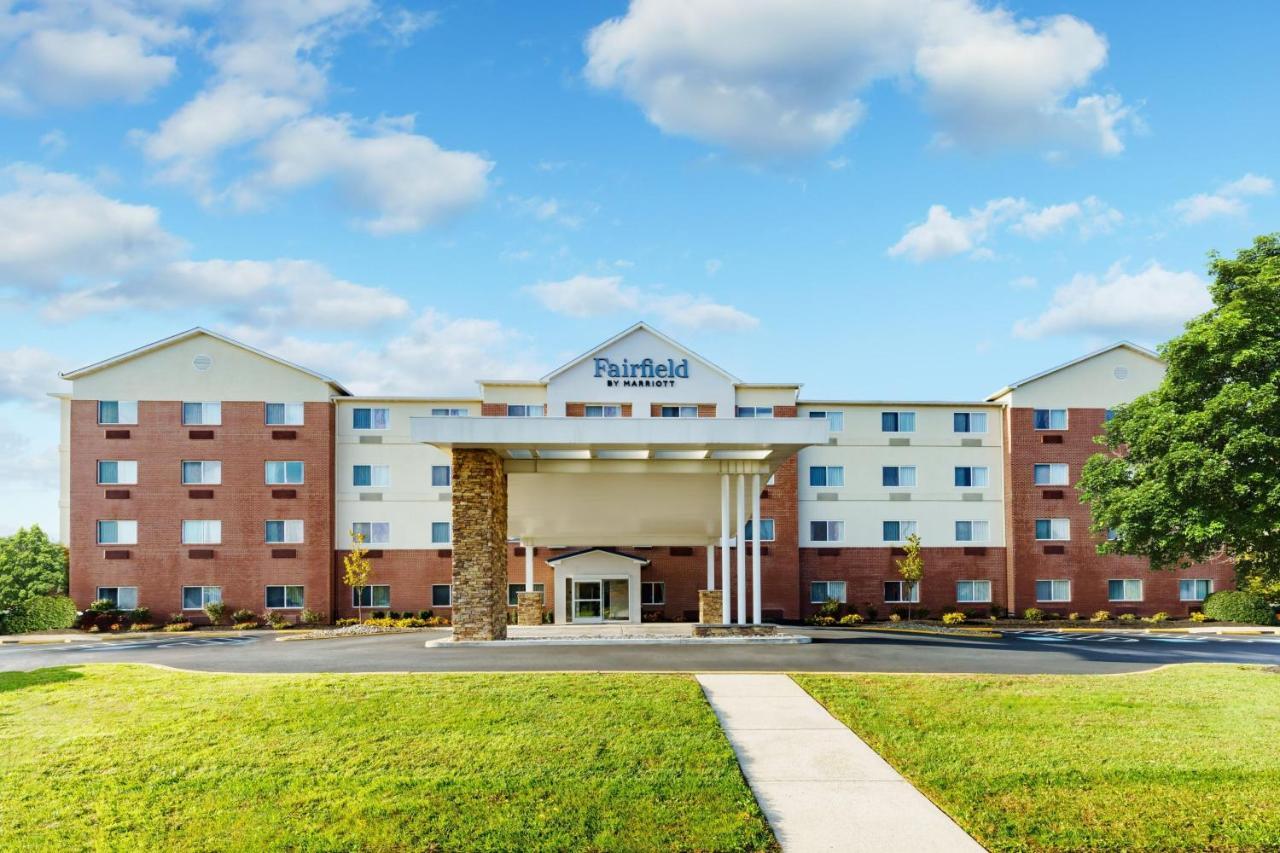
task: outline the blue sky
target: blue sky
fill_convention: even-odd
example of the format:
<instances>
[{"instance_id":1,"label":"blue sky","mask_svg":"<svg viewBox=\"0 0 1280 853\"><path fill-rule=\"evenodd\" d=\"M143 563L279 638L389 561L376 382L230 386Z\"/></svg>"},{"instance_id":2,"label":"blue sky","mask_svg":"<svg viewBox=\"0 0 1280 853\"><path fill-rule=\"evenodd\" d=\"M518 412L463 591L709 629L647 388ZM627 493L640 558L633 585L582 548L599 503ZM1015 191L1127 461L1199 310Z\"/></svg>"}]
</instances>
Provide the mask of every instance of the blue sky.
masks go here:
<instances>
[{"instance_id":1,"label":"blue sky","mask_svg":"<svg viewBox=\"0 0 1280 853\"><path fill-rule=\"evenodd\" d=\"M1156 345L1205 305L1205 253L1233 251L1276 225L1279 58L1269 41L1278 14L1271 3L1168 4L888 0L402 5L359 0L227 5L207 0L96 0L90 4L14 3L0 17L0 299L10 320L0 354L0 447L6 449L0 532L35 520L56 529L56 410L40 396L59 387L55 374L195 325L207 325L333 375L359 391L466 392L478 376L534 376L642 318L748 380L802 380L805 395L826 398L970 398L1121 337Z\"/></svg>"}]
</instances>

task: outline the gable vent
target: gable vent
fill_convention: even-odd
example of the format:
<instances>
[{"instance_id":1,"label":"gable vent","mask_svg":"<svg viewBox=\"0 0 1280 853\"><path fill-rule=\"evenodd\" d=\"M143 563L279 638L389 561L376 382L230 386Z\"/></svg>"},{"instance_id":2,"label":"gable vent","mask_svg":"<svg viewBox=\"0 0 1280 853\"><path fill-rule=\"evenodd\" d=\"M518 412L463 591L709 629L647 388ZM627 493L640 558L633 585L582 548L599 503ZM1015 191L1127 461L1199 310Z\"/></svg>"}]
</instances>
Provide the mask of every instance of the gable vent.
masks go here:
<instances>
[{"instance_id":1,"label":"gable vent","mask_svg":"<svg viewBox=\"0 0 1280 853\"><path fill-rule=\"evenodd\" d=\"M209 370L213 363L212 357L201 353L193 358L192 363L195 370L202 372Z\"/></svg>"}]
</instances>

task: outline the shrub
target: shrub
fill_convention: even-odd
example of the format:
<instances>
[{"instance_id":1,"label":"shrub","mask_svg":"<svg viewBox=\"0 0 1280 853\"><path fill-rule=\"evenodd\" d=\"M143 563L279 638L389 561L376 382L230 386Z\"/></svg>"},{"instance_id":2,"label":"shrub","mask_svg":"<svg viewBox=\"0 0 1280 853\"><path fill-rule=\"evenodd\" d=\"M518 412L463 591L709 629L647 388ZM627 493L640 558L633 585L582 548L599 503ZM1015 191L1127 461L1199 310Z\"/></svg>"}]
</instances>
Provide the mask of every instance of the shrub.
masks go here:
<instances>
[{"instance_id":1,"label":"shrub","mask_svg":"<svg viewBox=\"0 0 1280 853\"><path fill-rule=\"evenodd\" d=\"M18 602L0 614L0 634L21 633L32 631L60 629L70 628L76 624L77 618L76 608L71 599L65 596L39 596Z\"/></svg>"},{"instance_id":2,"label":"shrub","mask_svg":"<svg viewBox=\"0 0 1280 853\"><path fill-rule=\"evenodd\" d=\"M906 608L902 607L894 607L891 614L891 621L900 621L908 617L908 612ZM892 620L892 616L898 616L898 620Z\"/></svg>"},{"instance_id":3,"label":"shrub","mask_svg":"<svg viewBox=\"0 0 1280 853\"><path fill-rule=\"evenodd\" d=\"M259 628L257 621L246 621L244 622L238 622L233 624L232 627L235 630L247 630Z\"/></svg>"},{"instance_id":4,"label":"shrub","mask_svg":"<svg viewBox=\"0 0 1280 853\"><path fill-rule=\"evenodd\" d=\"M418 612L418 618L425 620L430 620L434 615L431 610L423 610Z\"/></svg>"},{"instance_id":5,"label":"shrub","mask_svg":"<svg viewBox=\"0 0 1280 853\"><path fill-rule=\"evenodd\" d=\"M889 618L890 622L897 623L901 622L903 618L901 614L897 612L892 612Z\"/></svg>"},{"instance_id":6,"label":"shrub","mask_svg":"<svg viewBox=\"0 0 1280 853\"><path fill-rule=\"evenodd\" d=\"M1274 612L1264 599L1253 593L1237 590L1225 590L1209 594L1204 601L1203 612L1207 618L1222 621L1268 625L1274 621Z\"/></svg>"},{"instance_id":7,"label":"shrub","mask_svg":"<svg viewBox=\"0 0 1280 853\"><path fill-rule=\"evenodd\" d=\"M336 627L347 627L360 624L360 620L353 618L339 618L334 623Z\"/></svg>"},{"instance_id":8,"label":"shrub","mask_svg":"<svg viewBox=\"0 0 1280 853\"><path fill-rule=\"evenodd\" d=\"M281 614L267 608L262 615L262 621L266 623L270 628L278 630L288 628L291 623Z\"/></svg>"},{"instance_id":9,"label":"shrub","mask_svg":"<svg viewBox=\"0 0 1280 853\"><path fill-rule=\"evenodd\" d=\"M434 616L426 620L429 627L447 627L451 625L451 619L447 616ZM543 621L550 621L551 617L551 614L546 614Z\"/></svg>"},{"instance_id":10,"label":"shrub","mask_svg":"<svg viewBox=\"0 0 1280 853\"><path fill-rule=\"evenodd\" d=\"M855 625L860 624L865 620L859 613L851 613L839 618L839 625Z\"/></svg>"},{"instance_id":11,"label":"shrub","mask_svg":"<svg viewBox=\"0 0 1280 853\"><path fill-rule=\"evenodd\" d=\"M1137 616L1133 613L1123 613L1117 617L1119 621L1124 622L1132 622L1136 621Z\"/></svg>"},{"instance_id":12,"label":"shrub","mask_svg":"<svg viewBox=\"0 0 1280 853\"><path fill-rule=\"evenodd\" d=\"M839 601L833 598L829 598L818 608L817 615L825 617L837 617L839 616L843 606Z\"/></svg>"},{"instance_id":13,"label":"shrub","mask_svg":"<svg viewBox=\"0 0 1280 853\"><path fill-rule=\"evenodd\" d=\"M876 621L878 617L878 610L873 606L868 606L866 609L866 617L868 621Z\"/></svg>"},{"instance_id":14,"label":"shrub","mask_svg":"<svg viewBox=\"0 0 1280 853\"><path fill-rule=\"evenodd\" d=\"M382 619L389 618L386 612L381 610L372 611L370 618L375 619Z\"/></svg>"},{"instance_id":15,"label":"shrub","mask_svg":"<svg viewBox=\"0 0 1280 853\"><path fill-rule=\"evenodd\" d=\"M1050 620L1061 620L1062 617L1061 614L1055 611L1048 611L1044 613L1044 618Z\"/></svg>"},{"instance_id":16,"label":"shrub","mask_svg":"<svg viewBox=\"0 0 1280 853\"><path fill-rule=\"evenodd\" d=\"M992 617L997 619L1004 618L1008 612L1006 608L1001 605L993 604L990 608L990 613Z\"/></svg>"},{"instance_id":17,"label":"shrub","mask_svg":"<svg viewBox=\"0 0 1280 853\"><path fill-rule=\"evenodd\" d=\"M1204 612L1200 611L1196 611L1189 614L1190 620L1197 623L1204 623L1208 618Z\"/></svg>"},{"instance_id":18,"label":"shrub","mask_svg":"<svg viewBox=\"0 0 1280 853\"><path fill-rule=\"evenodd\" d=\"M129 614L130 619L135 623L147 623L151 622L151 610L147 607L143 606L134 608Z\"/></svg>"},{"instance_id":19,"label":"shrub","mask_svg":"<svg viewBox=\"0 0 1280 853\"><path fill-rule=\"evenodd\" d=\"M304 609L300 612L299 619L300 624L313 625L322 624L325 620L325 616L317 611L309 609Z\"/></svg>"},{"instance_id":20,"label":"shrub","mask_svg":"<svg viewBox=\"0 0 1280 853\"><path fill-rule=\"evenodd\" d=\"M224 603L220 602L209 602L204 605L203 610L212 625L220 625L226 617L228 609Z\"/></svg>"},{"instance_id":21,"label":"shrub","mask_svg":"<svg viewBox=\"0 0 1280 853\"><path fill-rule=\"evenodd\" d=\"M147 622L134 622L129 628L129 632L147 632L156 630L157 626Z\"/></svg>"},{"instance_id":22,"label":"shrub","mask_svg":"<svg viewBox=\"0 0 1280 853\"><path fill-rule=\"evenodd\" d=\"M956 625L963 624L967 618L965 614L960 612L947 612L942 614L942 621L944 625Z\"/></svg>"},{"instance_id":23,"label":"shrub","mask_svg":"<svg viewBox=\"0 0 1280 853\"><path fill-rule=\"evenodd\" d=\"M86 607L86 611L98 613L112 612L115 608L115 603L108 599L98 599L93 601Z\"/></svg>"},{"instance_id":24,"label":"shrub","mask_svg":"<svg viewBox=\"0 0 1280 853\"><path fill-rule=\"evenodd\" d=\"M1161 611L1154 614L1149 617L1145 617L1143 621L1152 624L1160 624L1169 620L1169 613Z\"/></svg>"},{"instance_id":25,"label":"shrub","mask_svg":"<svg viewBox=\"0 0 1280 853\"><path fill-rule=\"evenodd\" d=\"M1095 623L1108 621L1112 618L1110 612L1106 610L1099 610L1094 612L1090 618L1090 621Z\"/></svg>"},{"instance_id":26,"label":"shrub","mask_svg":"<svg viewBox=\"0 0 1280 853\"><path fill-rule=\"evenodd\" d=\"M1067 614L1067 620L1073 622L1080 621L1081 617L1081 613L1073 611Z\"/></svg>"},{"instance_id":27,"label":"shrub","mask_svg":"<svg viewBox=\"0 0 1280 853\"><path fill-rule=\"evenodd\" d=\"M248 609L242 608L232 613L231 618L233 622L238 626L242 624L256 624L258 620L257 614Z\"/></svg>"},{"instance_id":28,"label":"shrub","mask_svg":"<svg viewBox=\"0 0 1280 853\"><path fill-rule=\"evenodd\" d=\"M182 632L194 630L194 625L189 621L183 618L176 621L171 621L163 627L162 631L169 632Z\"/></svg>"},{"instance_id":29,"label":"shrub","mask_svg":"<svg viewBox=\"0 0 1280 853\"><path fill-rule=\"evenodd\" d=\"M924 608L919 608L914 610L913 616L916 619L924 620L929 618L931 614L931 610Z\"/></svg>"},{"instance_id":30,"label":"shrub","mask_svg":"<svg viewBox=\"0 0 1280 853\"><path fill-rule=\"evenodd\" d=\"M1023 614L1023 618L1028 621L1042 621L1045 617L1044 611L1038 608L1032 607L1024 610Z\"/></svg>"},{"instance_id":31,"label":"shrub","mask_svg":"<svg viewBox=\"0 0 1280 853\"><path fill-rule=\"evenodd\" d=\"M99 631L108 631L112 625L117 622L117 617L110 613L99 613L94 619L94 627Z\"/></svg>"}]
</instances>

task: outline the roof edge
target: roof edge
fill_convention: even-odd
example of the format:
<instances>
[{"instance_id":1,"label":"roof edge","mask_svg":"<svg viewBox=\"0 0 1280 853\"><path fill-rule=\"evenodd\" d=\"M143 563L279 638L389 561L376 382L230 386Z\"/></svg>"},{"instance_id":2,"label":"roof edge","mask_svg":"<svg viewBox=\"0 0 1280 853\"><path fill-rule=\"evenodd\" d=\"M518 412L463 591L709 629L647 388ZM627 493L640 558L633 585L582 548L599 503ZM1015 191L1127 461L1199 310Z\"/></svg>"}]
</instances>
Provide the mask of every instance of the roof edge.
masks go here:
<instances>
[{"instance_id":1,"label":"roof edge","mask_svg":"<svg viewBox=\"0 0 1280 853\"><path fill-rule=\"evenodd\" d=\"M1012 383L989 395L984 399L988 402L996 400L1022 386L1116 349L1123 348L1129 349L1139 354L1164 363L1158 353L1128 340L1121 340L1113 343Z\"/></svg>"}]
</instances>

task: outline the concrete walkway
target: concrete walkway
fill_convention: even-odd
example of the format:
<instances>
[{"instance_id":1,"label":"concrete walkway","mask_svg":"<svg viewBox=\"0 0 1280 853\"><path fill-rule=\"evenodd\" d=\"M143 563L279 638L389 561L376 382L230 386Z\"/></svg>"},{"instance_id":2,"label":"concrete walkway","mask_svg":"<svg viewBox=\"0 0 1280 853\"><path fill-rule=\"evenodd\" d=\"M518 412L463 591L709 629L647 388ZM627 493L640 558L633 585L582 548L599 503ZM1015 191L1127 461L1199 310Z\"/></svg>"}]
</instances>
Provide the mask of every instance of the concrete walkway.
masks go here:
<instances>
[{"instance_id":1,"label":"concrete walkway","mask_svg":"<svg viewBox=\"0 0 1280 853\"><path fill-rule=\"evenodd\" d=\"M905 853L983 851L982 847L860 739L785 675L704 674L696 676L736 753L745 777L786 853L837 850L901 851Z\"/></svg>"}]
</instances>

